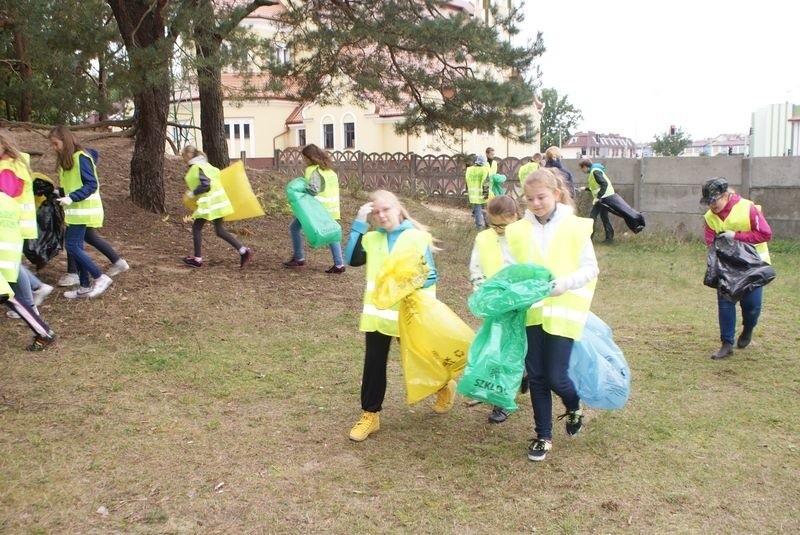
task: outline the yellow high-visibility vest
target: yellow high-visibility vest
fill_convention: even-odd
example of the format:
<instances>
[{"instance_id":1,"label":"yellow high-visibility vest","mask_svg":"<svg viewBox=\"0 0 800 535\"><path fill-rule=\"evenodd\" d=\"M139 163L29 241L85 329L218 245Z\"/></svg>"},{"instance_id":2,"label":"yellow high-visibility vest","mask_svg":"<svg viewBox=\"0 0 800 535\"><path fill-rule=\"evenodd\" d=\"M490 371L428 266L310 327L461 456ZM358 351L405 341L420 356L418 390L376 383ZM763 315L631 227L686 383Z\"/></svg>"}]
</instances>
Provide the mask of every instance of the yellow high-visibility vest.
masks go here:
<instances>
[{"instance_id":1,"label":"yellow high-visibility vest","mask_svg":"<svg viewBox=\"0 0 800 535\"><path fill-rule=\"evenodd\" d=\"M741 198L732 208L727 218L723 221L720 217L709 210L704 214L704 218L709 227L717 233L729 230L740 232L747 232L751 231L750 208L754 203L746 199ZM755 248L762 260L771 265L771 259L768 248L767 243L763 243L755 244ZM756 208L761 211L760 206L756 205Z\"/></svg>"},{"instance_id":2,"label":"yellow high-visibility vest","mask_svg":"<svg viewBox=\"0 0 800 535\"><path fill-rule=\"evenodd\" d=\"M531 263L544 266L550 270L556 278L567 275L577 269L580 255L593 230L593 220L569 215L562 220L552 239L551 245L545 258L533 239L532 222L523 219L506 226L506 235L512 255L518 263ZM576 340L580 339L588 315L596 284L596 278L581 288L570 290L557 297L548 297L532 305L526 316L526 325L541 325L546 332Z\"/></svg>"},{"instance_id":3,"label":"yellow high-visibility vest","mask_svg":"<svg viewBox=\"0 0 800 535\"><path fill-rule=\"evenodd\" d=\"M378 309L373 302L373 297L376 279L386 259L391 255L400 254L408 250L416 251L423 255L433 241L430 233L413 228L404 230L398 237L391 251L389 253L387 234L376 231L367 232L362 238L362 245L367 254L366 273L366 285L363 300L363 305L359 327L360 331L369 332L377 331L389 336L399 337L398 316L399 302L389 309ZM422 289L435 297L435 285Z\"/></svg>"}]
</instances>

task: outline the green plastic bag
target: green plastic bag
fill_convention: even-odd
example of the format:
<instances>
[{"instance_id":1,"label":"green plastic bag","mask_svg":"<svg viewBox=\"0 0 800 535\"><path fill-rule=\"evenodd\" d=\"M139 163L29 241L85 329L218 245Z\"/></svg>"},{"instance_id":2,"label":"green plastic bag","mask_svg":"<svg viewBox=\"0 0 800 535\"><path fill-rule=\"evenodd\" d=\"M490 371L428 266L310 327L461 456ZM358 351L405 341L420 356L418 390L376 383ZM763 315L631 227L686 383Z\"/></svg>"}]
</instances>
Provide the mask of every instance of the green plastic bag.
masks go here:
<instances>
[{"instance_id":1,"label":"green plastic bag","mask_svg":"<svg viewBox=\"0 0 800 535\"><path fill-rule=\"evenodd\" d=\"M496 318L487 318L479 329L469 348L465 372L458 384L457 391L465 396L513 411L518 408L515 399L524 372L527 341L525 326L526 309L507 312Z\"/></svg>"},{"instance_id":2,"label":"green plastic bag","mask_svg":"<svg viewBox=\"0 0 800 535\"><path fill-rule=\"evenodd\" d=\"M499 196L505 193L503 188L501 184L507 181L507 176L500 174L495 174L490 176L492 194L495 196Z\"/></svg>"},{"instance_id":3,"label":"green plastic bag","mask_svg":"<svg viewBox=\"0 0 800 535\"><path fill-rule=\"evenodd\" d=\"M526 314L531 305L548 296L551 290L550 282L553 278L551 272L544 267L532 264L516 264L505 267L479 287L468 299L468 306L474 315L485 318L469 349L466 368L456 390L461 394L513 411L517 409L515 398L524 370L524 362L527 351Z\"/></svg>"},{"instance_id":4,"label":"green plastic bag","mask_svg":"<svg viewBox=\"0 0 800 535\"><path fill-rule=\"evenodd\" d=\"M318 248L342 241L342 232L340 224L334 219L323 205L313 196L306 191L308 184L303 177L299 177L289 182L286 187L287 197L293 212L300 224L311 248Z\"/></svg>"},{"instance_id":5,"label":"green plastic bag","mask_svg":"<svg viewBox=\"0 0 800 535\"><path fill-rule=\"evenodd\" d=\"M475 316L485 318L498 316L513 310L526 309L550 294L553 277L550 271L545 267L533 264L513 264L505 267L484 282L468 299L468 305L471 311Z\"/></svg>"}]
</instances>

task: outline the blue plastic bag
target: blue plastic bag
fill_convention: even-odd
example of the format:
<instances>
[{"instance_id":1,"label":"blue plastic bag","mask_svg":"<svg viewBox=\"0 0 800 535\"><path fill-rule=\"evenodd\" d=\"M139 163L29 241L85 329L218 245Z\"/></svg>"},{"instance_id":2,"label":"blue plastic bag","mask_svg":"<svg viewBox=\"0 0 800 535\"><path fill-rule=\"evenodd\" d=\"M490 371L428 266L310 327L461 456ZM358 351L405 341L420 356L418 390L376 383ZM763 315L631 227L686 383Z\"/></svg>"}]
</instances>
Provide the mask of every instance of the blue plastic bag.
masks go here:
<instances>
[{"instance_id":1,"label":"blue plastic bag","mask_svg":"<svg viewBox=\"0 0 800 535\"><path fill-rule=\"evenodd\" d=\"M326 208L313 196L306 191L308 184L303 177L299 177L289 182L285 188L290 205L295 216L301 224L302 230L310 246L315 249L334 243L341 242L342 236L341 226L330 214Z\"/></svg>"},{"instance_id":2,"label":"blue plastic bag","mask_svg":"<svg viewBox=\"0 0 800 535\"><path fill-rule=\"evenodd\" d=\"M614 343L611 328L593 313L589 312L581 339L573 344L568 371L568 375L573 382L579 396L587 406L596 409L614 410L623 408L629 397L631 376L629 367L620 348Z\"/></svg>"}]
</instances>

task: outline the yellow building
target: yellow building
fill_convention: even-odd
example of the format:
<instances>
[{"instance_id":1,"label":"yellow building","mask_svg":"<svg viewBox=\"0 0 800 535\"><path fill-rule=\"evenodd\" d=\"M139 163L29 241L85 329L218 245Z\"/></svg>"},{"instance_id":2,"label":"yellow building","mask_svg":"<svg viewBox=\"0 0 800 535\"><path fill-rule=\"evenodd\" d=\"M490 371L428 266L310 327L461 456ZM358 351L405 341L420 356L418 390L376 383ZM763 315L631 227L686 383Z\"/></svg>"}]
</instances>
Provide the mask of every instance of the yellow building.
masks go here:
<instances>
[{"instance_id":1,"label":"yellow building","mask_svg":"<svg viewBox=\"0 0 800 535\"><path fill-rule=\"evenodd\" d=\"M235 159L244 154L250 166L261 167L271 166L276 152L313 143L332 151L360 151L368 153L405 153L428 154L483 153L486 147L494 147L499 158L510 156L523 157L538 151L538 135L534 144L523 144L504 138L495 132L472 131L460 132L457 136L446 138L437 134L408 135L395 133L394 125L402 119L403 110L370 102L359 103L345 102L337 106L320 106L313 103L299 103L276 94L264 95L246 100L230 99L224 103L225 126L230 157ZM244 20L241 24L259 35L271 35L276 31L275 16L285 8L281 5L261 7ZM456 0L448 3L450 10L464 11L483 20L492 17L484 0L475 2ZM228 96L234 96L244 83L234 72L223 72L222 83ZM194 125L199 125L200 106L195 97L197 90L191 90L192 106L184 107ZM538 103L527 112L535 119L531 127L538 131L541 107ZM279 47L275 50L276 56L290 62L289 50ZM200 136L196 135L190 141L200 145ZM509 8L498 6L501 12Z\"/></svg>"}]
</instances>

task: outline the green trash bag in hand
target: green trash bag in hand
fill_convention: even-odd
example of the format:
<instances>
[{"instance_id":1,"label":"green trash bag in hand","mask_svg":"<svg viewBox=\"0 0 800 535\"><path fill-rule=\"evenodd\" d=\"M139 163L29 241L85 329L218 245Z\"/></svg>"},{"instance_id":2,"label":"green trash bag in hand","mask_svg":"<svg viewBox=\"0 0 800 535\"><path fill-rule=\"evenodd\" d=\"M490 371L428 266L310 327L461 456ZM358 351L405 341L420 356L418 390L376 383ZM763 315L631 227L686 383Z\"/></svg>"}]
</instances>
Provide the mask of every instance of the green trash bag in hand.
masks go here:
<instances>
[{"instance_id":1,"label":"green trash bag in hand","mask_svg":"<svg viewBox=\"0 0 800 535\"><path fill-rule=\"evenodd\" d=\"M485 282L468 298L468 305L474 315L485 318L469 349L466 368L456 390L461 394L513 411L517 409L515 399L524 371L527 348L526 324L526 314L531 305L550 295L552 275L545 267L529 264L517 264L506 267Z\"/></svg>"},{"instance_id":2,"label":"green trash bag in hand","mask_svg":"<svg viewBox=\"0 0 800 535\"><path fill-rule=\"evenodd\" d=\"M533 264L512 264L502 269L483 283L468 299L468 306L474 315L481 318L496 317L509 311L529 308L534 303L550 295L553 277L550 271L545 267Z\"/></svg>"},{"instance_id":3,"label":"green trash bag in hand","mask_svg":"<svg viewBox=\"0 0 800 535\"><path fill-rule=\"evenodd\" d=\"M342 241L342 232L340 224L333 218L325 207L312 195L307 192L308 184L304 178L300 177L289 182L286 187L287 198L295 216L299 221L310 246L314 249Z\"/></svg>"}]
</instances>

